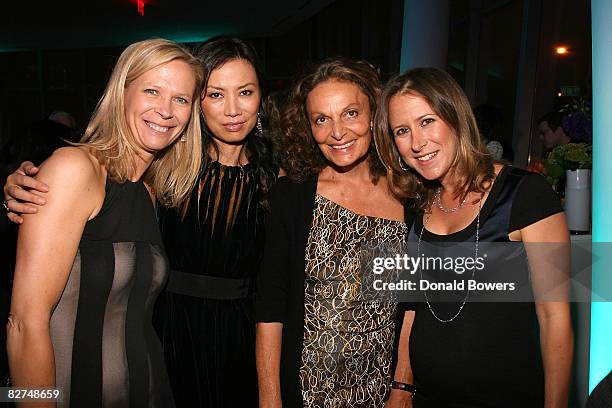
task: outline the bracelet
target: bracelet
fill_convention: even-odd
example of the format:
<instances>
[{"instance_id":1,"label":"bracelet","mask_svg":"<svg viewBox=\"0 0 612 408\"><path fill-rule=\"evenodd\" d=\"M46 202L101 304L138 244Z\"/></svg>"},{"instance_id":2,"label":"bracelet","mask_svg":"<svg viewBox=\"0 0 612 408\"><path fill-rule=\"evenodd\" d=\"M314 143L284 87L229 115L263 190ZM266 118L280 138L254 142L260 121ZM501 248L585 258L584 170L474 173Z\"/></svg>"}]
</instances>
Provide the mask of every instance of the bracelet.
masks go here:
<instances>
[{"instance_id":1,"label":"bracelet","mask_svg":"<svg viewBox=\"0 0 612 408\"><path fill-rule=\"evenodd\" d=\"M417 390L416 386L412 384L409 384L396 381L392 381L391 384L391 388L393 389L397 389L403 391L409 392L414 396L415 393L416 395Z\"/></svg>"}]
</instances>

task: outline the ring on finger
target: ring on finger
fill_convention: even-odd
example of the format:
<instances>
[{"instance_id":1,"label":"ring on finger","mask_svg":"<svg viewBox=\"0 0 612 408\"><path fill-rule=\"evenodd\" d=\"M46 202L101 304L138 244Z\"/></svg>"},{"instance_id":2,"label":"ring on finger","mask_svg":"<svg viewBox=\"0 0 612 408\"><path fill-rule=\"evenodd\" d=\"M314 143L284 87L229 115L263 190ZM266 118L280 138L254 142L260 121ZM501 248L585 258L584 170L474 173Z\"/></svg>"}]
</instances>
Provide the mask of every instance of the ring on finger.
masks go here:
<instances>
[{"instance_id":1,"label":"ring on finger","mask_svg":"<svg viewBox=\"0 0 612 408\"><path fill-rule=\"evenodd\" d=\"M13 198L7 198L9 199L5 199L2 204L4 208L7 213L11 211L9 207L8 206L8 202L12 200L16 200Z\"/></svg>"}]
</instances>

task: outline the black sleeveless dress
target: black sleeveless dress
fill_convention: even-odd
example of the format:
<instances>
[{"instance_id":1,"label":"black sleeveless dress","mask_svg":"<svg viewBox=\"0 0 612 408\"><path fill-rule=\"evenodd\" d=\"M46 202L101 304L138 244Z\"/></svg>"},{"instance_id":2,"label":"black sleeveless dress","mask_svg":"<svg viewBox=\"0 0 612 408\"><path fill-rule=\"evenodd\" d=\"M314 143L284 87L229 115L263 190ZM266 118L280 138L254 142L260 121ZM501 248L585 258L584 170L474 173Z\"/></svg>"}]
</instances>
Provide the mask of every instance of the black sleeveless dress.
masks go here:
<instances>
[{"instance_id":1,"label":"black sleeveless dress","mask_svg":"<svg viewBox=\"0 0 612 408\"><path fill-rule=\"evenodd\" d=\"M410 339L410 358L417 390L413 402L415 408L426 408L542 407L544 403L544 373L537 332L537 323L534 303L488 303L468 302L452 322L440 322L433 316L426 303L412 305L416 312ZM559 201L544 177L507 165L499 174L486 201L482 205L479 234L480 242L509 242L508 234L563 210ZM447 235L437 235L423 228L423 215L421 211L416 216L408 241L417 242L422 230L422 241L436 243L475 242L476 220L463 230ZM453 302L431 302L431 306L441 319L447 319L456 314L462 304ZM489 262L494 255L506 263L514 262L520 251L513 251L502 255L489 253ZM527 269L521 268L511 280L529 280L529 276L517 276Z\"/></svg>"},{"instance_id":2,"label":"black sleeveless dress","mask_svg":"<svg viewBox=\"0 0 612 408\"><path fill-rule=\"evenodd\" d=\"M163 347L170 380L176 403L180 407L238 407L242 408L257 407L258 401L255 362L255 324L253 314L253 279L259 267L262 252L264 212L260 205L254 166L226 166L214 161L205 169L192 193L186 210L160 210L160 225L171 268L167 289L159 298L154 319Z\"/></svg>"},{"instance_id":3,"label":"black sleeveless dress","mask_svg":"<svg viewBox=\"0 0 612 408\"><path fill-rule=\"evenodd\" d=\"M50 328L55 357L57 387L63 387L65 396L63 406L83 407L170 407L174 405L164 364L161 346L151 323L154 303L166 280L168 266L155 216L154 208L143 182L118 184L108 179L106 185L106 195L100 213L86 224L68 280L60 300L51 317Z\"/></svg>"}]
</instances>

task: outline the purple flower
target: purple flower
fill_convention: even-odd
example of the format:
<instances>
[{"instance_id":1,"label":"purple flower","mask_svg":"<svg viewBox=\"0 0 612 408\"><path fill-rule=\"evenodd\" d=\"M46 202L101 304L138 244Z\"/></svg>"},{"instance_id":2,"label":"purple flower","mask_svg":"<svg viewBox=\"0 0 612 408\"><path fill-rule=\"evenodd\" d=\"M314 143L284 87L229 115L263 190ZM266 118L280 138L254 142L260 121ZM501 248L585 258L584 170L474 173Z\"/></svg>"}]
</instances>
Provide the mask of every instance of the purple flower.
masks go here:
<instances>
[{"instance_id":1,"label":"purple flower","mask_svg":"<svg viewBox=\"0 0 612 408\"><path fill-rule=\"evenodd\" d=\"M565 115L562 118L562 126L567 135L571 138L572 142L582 142L591 143L592 141L591 103L583 100L579 100L567 105L559 111Z\"/></svg>"}]
</instances>

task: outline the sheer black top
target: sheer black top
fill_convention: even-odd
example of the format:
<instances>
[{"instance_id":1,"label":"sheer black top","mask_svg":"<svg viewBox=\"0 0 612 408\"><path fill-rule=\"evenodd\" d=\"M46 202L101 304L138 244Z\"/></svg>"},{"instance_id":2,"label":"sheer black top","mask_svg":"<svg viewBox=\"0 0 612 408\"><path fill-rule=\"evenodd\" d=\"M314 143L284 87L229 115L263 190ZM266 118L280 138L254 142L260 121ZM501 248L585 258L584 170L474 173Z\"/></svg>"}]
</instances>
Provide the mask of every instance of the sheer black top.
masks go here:
<instances>
[{"instance_id":1,"label":"sheer black top","mask_svg":"<svg viewBox=\"0 0 612 408\"><path fill-rule=\"evenodd\" d=\"M108 179L106 186L106 195L100 213L87 223L66 285L59 302L52 315L50 329L56 363L56 385L64 389L64 406L83 407L170 407L174 405L163 360L161 346L151 323L153 305L167 278L168 264L162 245L151 198L142 182L118 184Z\"/></svg>"}]
</instances>

